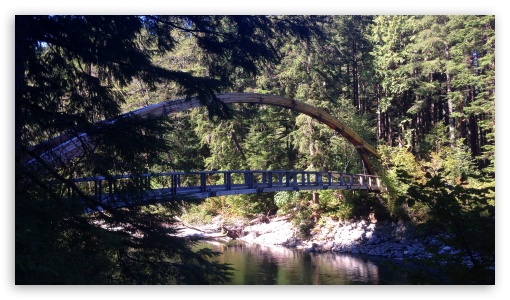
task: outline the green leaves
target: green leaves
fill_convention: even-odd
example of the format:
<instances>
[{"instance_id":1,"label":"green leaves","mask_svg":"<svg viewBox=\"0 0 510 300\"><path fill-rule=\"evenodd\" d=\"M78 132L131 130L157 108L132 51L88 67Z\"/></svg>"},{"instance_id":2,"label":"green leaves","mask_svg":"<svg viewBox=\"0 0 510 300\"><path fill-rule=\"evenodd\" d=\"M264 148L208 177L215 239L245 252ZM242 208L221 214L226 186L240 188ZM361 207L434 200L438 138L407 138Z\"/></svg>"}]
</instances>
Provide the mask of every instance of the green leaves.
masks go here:
<instances>
[{"instance_id":1,"label":"green leaves","mask_svg":"<svg viewBox=\"0 0 510 300\"><path fill-rule=\"evenodd\" d=\"M425 173L426 182L420 183L419 177L412 179L403 172L399 174L403 182L408 182L410 185L405 194L398 198L397 205L407 204L410 208L418 203L425 204L429 209L426 221L430 228L439 228L441 232L449 232L448 236L444 242L456 249L460 250L459 258L468 257L475 269L483 272L486 266L494 264L495 245L494 241L495 227L495 208L492 202L493 193L493 187L479 188L472 188L468 186L468 176L464 174L459 178L457 184L451 185L443 176L441 171L432 175L430 171ZM485 280L484 277L477 280Z\"/></svg>"},{"instance_id":2,"label":"green leaves","mask_svg":"<svg viewBox=\"0 0 510 300\"><path fill-rule=\"evenodd\" d=\"M279 191L281 192L276 192L274 195L274 201L276 206L280 208L286 207L284 206L288 204L289 204L290 201L292 197L292 193L291 192L283 191Z\"/></svg>"}]
</instances>

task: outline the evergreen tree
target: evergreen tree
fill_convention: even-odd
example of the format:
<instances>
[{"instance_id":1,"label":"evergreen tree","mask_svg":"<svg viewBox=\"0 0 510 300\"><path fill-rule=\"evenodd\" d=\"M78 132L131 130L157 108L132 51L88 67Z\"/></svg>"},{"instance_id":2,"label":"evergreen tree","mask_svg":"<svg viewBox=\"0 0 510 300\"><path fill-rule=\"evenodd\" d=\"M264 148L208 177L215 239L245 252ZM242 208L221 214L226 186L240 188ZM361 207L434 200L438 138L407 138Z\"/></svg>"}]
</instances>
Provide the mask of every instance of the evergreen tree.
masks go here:
<instances>
[{"instance_id":1,"label":"evergreen tree","mask_svg":"<svg viewBox=\"0 0 510 300\"><path fill-rule=\"evenodd\" d=\"M449 37L454 45L451 50L452 54L452 61L449 66L455 75L452 80L453 94L459 107L457 129L458 127L458 138L465 138L473 157L479 158L479 167L485 168L488 174L494 174L495 145L494 141L495 125L495 23L494 16L451 16L448 25Z\"/></svg>"}]
</instances>

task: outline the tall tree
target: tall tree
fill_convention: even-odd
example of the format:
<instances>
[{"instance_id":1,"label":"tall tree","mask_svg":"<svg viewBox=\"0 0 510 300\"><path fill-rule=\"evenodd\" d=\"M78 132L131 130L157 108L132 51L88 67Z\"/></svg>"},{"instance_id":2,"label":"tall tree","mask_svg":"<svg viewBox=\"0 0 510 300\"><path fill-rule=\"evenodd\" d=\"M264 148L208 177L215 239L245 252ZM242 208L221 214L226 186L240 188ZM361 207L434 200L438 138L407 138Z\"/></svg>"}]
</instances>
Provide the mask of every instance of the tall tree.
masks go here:
<instances>
[{"instance_id":1,"label":"tall tree","mask_svg":"<svg viewBox=\"0 0 510 300\"><path fill-rule=\"evenodd\" d=\"M453 92L459 109L458 116L459 121L457 125L459 138L465 138L473 156L478 158L480 167L488 167L489 173L493 173L494 159L495 105L495 20L494 16L452 16L448 22L449 38L453 45L451 49L452 55L452 60L449 67L455 75L452 81Z\"/></svg>"},{"instance_id":2,"label":"tall tree","mask_svg":"<svg viewBox=\"0 0 510 300\"><path fill-rule=\"evenodd\" d=\"M494 16L378 16L371 27L371 40L374 45L374 66L378 80L376 91L378 107L378 136L390 145L396 144L407 147L417 154L424 155L428 148L421 148L426 135L441 123L448 124L451 147L468 141L473 157L479 155L485 142L490 149L492 144L492 134L495 124L493 116L494 102ZM486 124L487 131L478 129L478 123ZM481 106L485 108L486 114L476 108ZM479 63L481 56L484 62L483 68ZM485 93L479 94L480 89L484 89ZM483 137L490 136L490 142ZM480 101L474 101L475 97L479 97Z\"/></svg>"}]
</instances>

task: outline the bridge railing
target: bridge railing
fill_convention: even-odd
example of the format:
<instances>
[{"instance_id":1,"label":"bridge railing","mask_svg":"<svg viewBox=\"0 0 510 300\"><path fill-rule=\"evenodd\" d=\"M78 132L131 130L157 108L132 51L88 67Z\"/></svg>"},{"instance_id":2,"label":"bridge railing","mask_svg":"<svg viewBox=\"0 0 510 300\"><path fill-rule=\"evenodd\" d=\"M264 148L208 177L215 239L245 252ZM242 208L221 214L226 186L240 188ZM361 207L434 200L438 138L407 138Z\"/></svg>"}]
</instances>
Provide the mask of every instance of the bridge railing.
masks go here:
<instances>
[{"instance_id":1,"label":"bridge railing","mask_svg":"<svg viewBox=\"0 0 510 300\"><path fill-rule=\"evenodd\" d=\"M381 182L379 177L365 174L351 174L338 172L282 170L229 170L227 171L168 172L132 175L118 175L106 177L102 176L74 179L75 183L86 193L94 196L97 201L113 203L119 199L168 195L189 195L202 198L224 195L243 194L289 190L351 189L381 190ZM70 188L67 192L69 198L74 195Z\"/></svg>"}]
</instances>

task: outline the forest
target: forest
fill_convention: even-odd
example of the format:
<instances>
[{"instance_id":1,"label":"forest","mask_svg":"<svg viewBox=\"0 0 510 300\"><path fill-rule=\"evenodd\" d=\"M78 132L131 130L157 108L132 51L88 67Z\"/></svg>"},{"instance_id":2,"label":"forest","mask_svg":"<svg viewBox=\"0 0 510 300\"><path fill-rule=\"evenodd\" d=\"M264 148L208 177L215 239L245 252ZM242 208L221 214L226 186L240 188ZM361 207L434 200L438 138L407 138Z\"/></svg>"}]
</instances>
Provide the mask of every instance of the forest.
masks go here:
<instances>
[{"instance_id":1,"label":"forest","mask_svg":"<svg viewBox=\"0 0 510 300\"><path fill-rule=\"evenodd\" d=\"M15 284L226 284L230 271L229 266L209 260L217 254L206 249L193 251L194 239L172 236L174 215L191 222L205 222L219 213L234 220L248 220L259 215L293 214L292 218L302 227L303 235L322 218L353 219L375 214L378 219L403 220L449 233L446 241L470 257L473 266L467 268L453 260L445 264L459 274L471 274L472 284L495 280L476 276L495 264L495 16L491 15L329 15L295 16L193 15L177 16L159 15L127 16L17 15L15 31ZM113 206L100 211L89 193L74 182L73 178L176 171L213 170L300 170L363 173L367 171L354 146L329 127L297 111L271 106L220 103L215 95L230 92L276 95L298 100L328 112L344 122L380 153L381 159L370 158L388 191L378 194L320 191L295 194L284 192L211 198L187 202L169 198L166 202L120 209ZM85 132L94 142L95 147L84 147L82 156L51 165L33 149L60 135L78 137ZM98 123L134 110L167 100L196 97L206 106L159 117L127 117L118 122ZM79 196L70 201L68 190Z\"/></svg>"}]
</instances>

